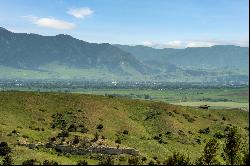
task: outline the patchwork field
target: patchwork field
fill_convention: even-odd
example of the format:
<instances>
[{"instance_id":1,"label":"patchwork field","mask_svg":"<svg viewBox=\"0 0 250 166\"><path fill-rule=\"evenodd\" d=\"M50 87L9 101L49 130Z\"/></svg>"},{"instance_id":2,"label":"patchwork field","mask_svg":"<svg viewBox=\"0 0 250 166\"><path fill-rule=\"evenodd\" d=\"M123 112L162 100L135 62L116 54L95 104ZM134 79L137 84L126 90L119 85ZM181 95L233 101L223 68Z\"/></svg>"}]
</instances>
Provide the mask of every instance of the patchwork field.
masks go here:
<instances>
[{"instance_id":1,"label":"patchwork field","mask_svg":"<svg viewBox=\"0 0 250 166\"><path fill-rule=\"evenodd\" d=\"M224 135L226 128L237 125L246 142L248 142L249 117L248 112L235 109L216 109L202 110L197 108L180 106L168 104L164 102L139 100L121 97L94 95L62 93L34 92L7 92L0 92L0 141L4 141L8 142L12 149L14 164L20 164L27 159L36 159L41 164L43 160L47 159L56 161L60 164L75 164L80 160L86 160L90 164L97 164L101 159L103 155L93 153L84 155L76 155L68 153L64 153L53 148L37 147L39 148L29 148L23 145L28 143L39 144L45 144L53 140L53 144L69 145L76 137L82 140L90 140L91 145L121 148L132 148L139 151L139 155L148 159L142 164L147 164L149 161L162 162L174 152L181 152L190 157L193 163L200 156L205 145L210 138L216 138L220 143L220 151L222 150L224 142ZM128 154L122 155L116 155L115 164L127 164ZM225 163L221 156L218 154L218 162ZM69 133L65 136L61 136L65 130ZM223 137L217 138L218 134Z\"/></svg>"}]
</instances>

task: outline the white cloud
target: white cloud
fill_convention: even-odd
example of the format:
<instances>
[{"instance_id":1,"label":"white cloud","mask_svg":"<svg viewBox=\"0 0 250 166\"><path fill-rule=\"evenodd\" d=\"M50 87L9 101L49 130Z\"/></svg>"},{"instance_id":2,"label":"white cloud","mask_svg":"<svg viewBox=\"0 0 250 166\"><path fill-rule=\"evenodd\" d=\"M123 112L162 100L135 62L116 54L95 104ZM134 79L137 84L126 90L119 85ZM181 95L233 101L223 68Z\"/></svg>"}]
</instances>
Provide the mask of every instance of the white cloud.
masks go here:
<instances>
[{"instance_id":1,"label":"white cloud","mask_svg":"<svg viewBox=\"0 0 250 166\"><path fill-rule=\"evenodd\" d=\"M210 47L216 45L232 45L245 46L249 46L249 40L245 40L231 41L221 41L217 40L205 41L186 41L174 40L176 41L171 41L164 43L158 43L151 41L144 41L142 44L146 46L157 48L179 48L196 47Z\"/></svg>"},{"instance_id":2,"label":"white cloud","mask_svg":"<svg viewBox=\"0 0 250 166\"><path fill-rule=\"evenodd\" d=\"M185 43L182 41L169 41L171 42L166 42L168 43L163 45L166 47L173 48L181 48L185 47Z\"/></svg>"},{"instance_id":3,"label":"white cloud","mask_svg":"<svg viewBox=\"0 0 250 166\"><path fill-rule=\"evenodd\" d=\"M94 11L87 7L82 7L84 8L75 8L68 10L68 11L67 13L77 18L82 18L82 19L93 14Z\"/></svg>"},{"instance_id":4,"label":"white cloud","mask_svg":"<svg viewBox=\"0 0 250 166\"><path fill-rule=\"evenodd\" d=\"M150 41L146 40L148 41L143 41L142 44L146 46L150 46L148 47L154 46L154 43L151 41Z\"/></svg>"},{"instance_id":5,"label":"white cloud","mask_svg":"<svg viewBox=\"0 0 250 166\"><path fill-rule=\"evenodd\" d=\"M32 22L32 23L42 27L44 27L56 29L71 29L75 27L75 24L73 23L68 22L52 18L40 18L32 16L25 16L22 18L24 18Z\"/></svg>"},{"instance_id":6,"label":"white cloud","mask_svg":"<svg viewBox=\"0 0 250 166\"><path fill-rule=\"evenodd\" d=\"M210 47L214 45L215 45L217 44L212 42L208 42L204 41L206 42L188 42L186 43L186 47Z\"/></svg>"}]
</instances>

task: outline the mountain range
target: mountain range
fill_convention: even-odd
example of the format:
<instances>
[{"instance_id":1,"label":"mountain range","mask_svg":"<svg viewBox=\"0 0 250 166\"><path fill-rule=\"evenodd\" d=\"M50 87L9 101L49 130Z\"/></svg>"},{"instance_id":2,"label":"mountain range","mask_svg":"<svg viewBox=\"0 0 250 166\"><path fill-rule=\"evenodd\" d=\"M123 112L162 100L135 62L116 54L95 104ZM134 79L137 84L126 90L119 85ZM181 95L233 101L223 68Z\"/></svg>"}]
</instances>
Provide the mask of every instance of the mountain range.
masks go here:
<instances>
[{"instance_id":1,"label":"mountain range","mask_svg":"<svg viewBox=\"0 0 250 166\"><path fill-rule=\"evenodd\" d=\"M14 33L3 28L0 28L0 78L5 79L68 79L101 80L110 81L108 80L129 81L165 81L174 82L172 81L184 82L218 81L222 80L233 81L248 81L249 52L249 48L230 45L219 45L208 47L177 49L167 48L163 49L159 49L143 46L112 45L107 43L100 44L87 42L74 38L69 35L60 34L55 36L44 36L36 34L18 33Z\"/></svg>"}]
</instances>

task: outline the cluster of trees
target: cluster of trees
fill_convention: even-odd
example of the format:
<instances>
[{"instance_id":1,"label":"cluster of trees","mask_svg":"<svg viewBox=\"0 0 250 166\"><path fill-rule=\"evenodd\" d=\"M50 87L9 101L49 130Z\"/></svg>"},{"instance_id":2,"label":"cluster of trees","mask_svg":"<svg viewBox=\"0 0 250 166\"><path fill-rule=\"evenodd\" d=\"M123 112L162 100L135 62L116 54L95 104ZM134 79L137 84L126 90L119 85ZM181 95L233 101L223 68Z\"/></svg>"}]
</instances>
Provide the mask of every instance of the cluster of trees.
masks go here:
<instances>
[{"instance_id":1,"label":"cluster of trees","mask_svg":"<svg viewBox=\"0 0 250 166\"><path fill-rule=\"evenodd\" d=\"M154 160L151 160L146 164L151 165L162 165L160 164L169 165L218 165L222 164L218 159L218 155L220 147L220 143L215 138L211 138L207 143L204 148L202 155L194 162L191 161L190 158L180 153L173 153L173 155L166 158L166 159L162 164L155 156ZM225 143L223 149L223 158L226 164L233 165L249 165L249 148L247 144L245 144L241 135L238 131L237 127L233 127L228 130L225 139ZM0 156L4 156L2 163L4 165L13 165L13 160L11 154L11 149L6 142L0 142ZM128 165L139 165L143 164L147 161L147 157L131 156L128 160ZM111 156L105 156L99 163L99 165L114 165L116 160ZM31 159L23 161L22 165L37 165L37 159ZM44 160L42 165L58 165L57 161ZM82 160L78 161L77 165L88 165L88 161ZM102 128L100 124L97 128Z\"/></svg>"},{"instance_id":2,"label":"cluster of trees","mask_svg":"<svg viewBox=\"0 0 250 166\"><path fill-rule=\"evenodd\" d=\"M162 165L160 164L169 165L220 165L222 164L218 159L220 144L217 139L213 138L208 141L203 150L203 152L201 156L194 162L191 161L190 158L180 153L173 153L173 155L168 157L162 164L155 156L154 162L152 159L146 164L151 165ZM223 153L222 153L224 161L229 165L248 165L249 163L249 150L248 145L245 144L242 137L239 133L237 127L233 127L228 130L228 131L226 135L225 143L223 149ZM141 158L137 156L133 156L128 159L128 164L131 165L140 165L145 164L146 159L145 157ZM102 160L99 164L100 165L114 165L114 160L115 159L110 156L108 156ZM86 165L89 164L85 161L81 161L77 164L80 165Z\"/></svg>"}]
</instances>

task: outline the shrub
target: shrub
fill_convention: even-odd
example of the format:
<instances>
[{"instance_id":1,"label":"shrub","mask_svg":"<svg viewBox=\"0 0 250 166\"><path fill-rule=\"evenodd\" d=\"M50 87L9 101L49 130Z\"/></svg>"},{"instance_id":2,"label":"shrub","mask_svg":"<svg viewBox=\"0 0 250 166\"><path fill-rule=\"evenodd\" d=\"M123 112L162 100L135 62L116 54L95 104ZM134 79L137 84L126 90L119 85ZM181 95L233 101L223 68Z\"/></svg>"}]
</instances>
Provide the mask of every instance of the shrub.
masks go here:
<instances>
[{"instance_id":1,"label":"shrub","mask_svg":"<svg viewBox=\"0 0 250 166\"><path fill-rule=\"evenodd\" d=\"M77 130L77 126L73 124L72 124L68 127L68 131L71 132L76 132Z\"/></svg>"},{"instance_id":2,"label":"shrub","mask_svg":"<svg viewBox=\"0 0 250 166\"><path fill-rule=\"evenodd\" d=\"M12 131L13 134L17 134L17 131L15 130Z\"/></svg>"},{"instance_id":3,"label":"shrub","mask_svg":"<svg viewBox=\"0 0 250 166\"><path fill-rule=\"evenodd\" d=\"M30 137L26 135L22 135L22 137L28 139Z\"/></svg>"},{"instance_id":4,"label":"shrub","mask_svg":"<svg viewBox=\"0 0 250 166\"><path fill-rule=\"evenodd\" d=\"M5 156L2 162L3 165L13 165L13 160L10 154L9 154L5 155Z\"/></svg>"},{"instance_id":5,"label":"shrub","mask_svg":"<svg viewBox=\"0 0 250 166\"><path fill-rule=\"evenodd\" d=\"M123 133L123 134L128 135L129 133L129 131L128 130L124 130Z\"/></svg>"},{"instance_id":6,"label":"shrub","mask_svg":"<svg viewBox=\"0 0 250 166\"><path fill-rule=\"evenodd\" d=\"M156 165L156 163L155 162L151 160L148 164L149 165Z\"/></svg>"},{"instance_id":7,"label":"shrub","mask_svg":"<svg viewBox=\"0 0 250 166\"><path fill-rule=\"evenodd\" d=\"M88 132L89 130L85 127L83 126L80 131L80 132L84 134Z\"/></svg>"},{"instance_id":8,"label":"shrub","mask_svg":"<svg viewBox=\"0 0 250 166\"><path fill-rule=\"evenodd\" d=\"M242 160L242 165L249 165L249 151L245 152Z\"/></svg>"},{"instance_id":9,"label":"shrub","mask_svg":"<svg viewBox=\"0 0 250 166\"><path fill-rule=\"evenodd\" d=\"M189 157L185 157L185 156L179 153L174 153L173 155L167 158L168 159L164 161L164 164L167 165L191 165Z\"/></svg>"},{"instance_id":10,"label":"shrub","mask_svg":"<svg viewBox=\"0 0 250 166\"><path fill-rule=\"evenodd\" d=\"M53 142L57 140L55 139L57 138L53 137L48 140L51 142Z\"/></svg>"},{"instance_id":11,"label":"shrub","mask_svg":"<svg viewBox=\"0 0 250 166\"><path fill-rule=\"evenodd\" d=\"M203 154L199 160L197 164L200 165L207 165L216 164L216 160L215 158L217 154L218 148L219 150L219 144L217 140L213 138L211 139L210 139L204 148L203 153Z\"/></svg>"},{"instance_id":12,"label":"shrub","mask_svg":"<svg viewBox=\"0 0 250 166\"><path fill-rule=\"evenodd\" d=\"M213 137L219 139L225 138L225 135L219 132L218 132L214 134Z\"/></svg>"},{"instance_id":13,"label":"shrub","mask_svg":"<svg viewBox=\"0 0 250 166\"><path fill-rule=\"evenodd\" d=\"M74 144L78 144L80 141L78 136L75 136L72 142Z\"/></svg>"},{"instance_id":14,"label":"shrub","mask_svg":"<svg viewBox=\"0 0 250 166\"><path fill-rule=\"evenodd\" d=\"M121 140L118 136L117 140L115 140L115 143L120 144L121 144Z\"/></svg>"},{"instance_id":15,"label":"shrub","mask_svg":"<svg viewBox=\"0 0 250 166\"><path fill-rule=\"evenodd\" d=\"M102 161L100 161L98 165L114 165L114 161L112 157L110 156L105 157Z\"/></svg>"},{"instance_id":16,"label":"shrub","mask_svg":"<svg viewBox=\"0 0 250 166\"><path fill-rule=\"evenodd\" d=\"M35 165L36 161L36 159L31 159L23 161L22 165Z\"/></svg>"},{"instance_id":17,"label":"shrub","mask_svg":"<svg viewBox=\"0 0 250 166\"><path fill-rule=\"evenodd\" d=\"M101 124L99 124L99 126L98 124L96 128L99 130L103 129L103 125Z\"/></svg>"},{"instance_id":18,"label":"shrub","mask_svg":"<svg viewBox=\"0 0 250 166\"><path fill-rule=\"evenodd\" d=\"M136 156L131 156L128 160L128 164L131 165L141 165L140 158Z\"/></svg>"},{"instance_id":19,"label":"shrub","mask_svg":"<svg viewBox=\"0 0 250 166\"><path fill-rule=\"evenodd\" d=\"M199 132L199 133L204 134L208 134L210 132L210 128L208 127L204 129L200 129Z\"/></svg>"},{"instance_id":20,"label":"shrub","mask_svg":"<svg viewBox=\"0 0 250 166\"><path fill-rule=\"evenodd\" d=\"M183 114L184 118L187 120L189 120L187 121L191 123L195 121L195 119L189 116L191 115L187 114Z\"/></svg>"},{"instance_id":21,"label":"shrub","mask_svg":"<svg viewBox=\"0 0 250 166\"><path fill-rule=\"evenodd\" d=\"M78 161L77 164L78 165L88 165L88 162L84 160L80 160L82 161Z\"/></svg>"},{"instance_id":22,"label":"shrub","mask_svg":"<svg viewBox=\"0 0 250 166\"><path fill-rule=\"evenodd\" d=\"M59 133L57 137L68 137L69 136L69 132L64 130L60 133Z\"/></svg>"},{"instance_id":23,"label":"shrub","mask_svg":"<svg viewBox=\"0 0 250 166\"><path fill-rule=\"evenodd\" d=\"M238 132L237 127L233 127L229 129L227 135L226 133L226 137L224 151L226 159L226 160L229 164L234 165L240 160L239 156L242 149L242 138L240 134Z\"/></svg>"},{"instance_id":24,"label":"shrub","mask_svg":"<svg viewBox=\"0 0 250 166\"><path fill-rule=\"evenodd\" d=\"M94 139L91 141L95 142L99 139L99 135L97 131L94 135Z\"/></svg>"},{"instance_id":25,"label":"shrub","mask_svg":"<svg viewBox=\"0 0 250 166\"><path fill-rule=\"evenodd\" d=\"M82 161L78 161L76 165L88 165L88 162L84 160L80 160Z\"/></svg>"},{"instance_id":26,"label":"shrub","mask_svg":"<svg viewBox=\"0 0 250 166\"><path fill-rule=\"evenodd\" d=\"M43 163L43 165L59 165L58 162L51 160L52 161L46 160L44 160Z\"/></svg>"},{"instance_id":27,"label":"shrub","mask_svg":"<svg viewBox=\"0 0 250 166\"><path fill-rule=\"evenodd\" d=\"M0 145L0 156L4 156L9 154L11 152L11 148L8 146L7 142L1 142Z\"/></svg>"},{"instance_id":28,"label":"shrub","mask_svg":"<svg viewBox=\"0 0 250 166\"><path fill-rule=\"evenodd\" d=\"M142 162L148 161L147 160L147 159L144 155L144 157L142 157L142 160L141 158Z\"/></svg>"}]
</instances>

